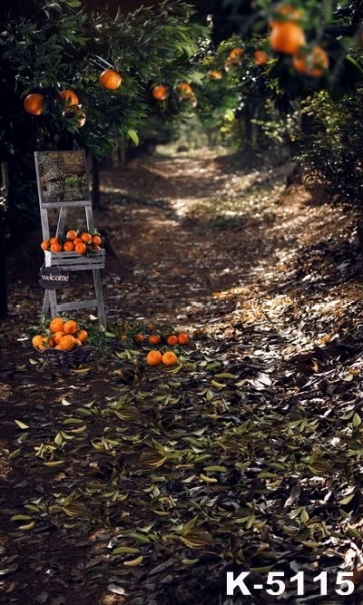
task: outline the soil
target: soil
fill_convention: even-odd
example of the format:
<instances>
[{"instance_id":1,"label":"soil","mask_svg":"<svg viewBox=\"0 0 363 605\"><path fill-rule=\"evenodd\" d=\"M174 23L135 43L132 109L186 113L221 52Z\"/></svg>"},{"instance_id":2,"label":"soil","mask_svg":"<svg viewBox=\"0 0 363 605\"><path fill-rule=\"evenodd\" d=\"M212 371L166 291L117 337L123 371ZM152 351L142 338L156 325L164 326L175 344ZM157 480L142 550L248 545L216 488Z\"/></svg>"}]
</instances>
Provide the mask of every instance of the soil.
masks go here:
<instances>
[{"instance_id":1,"label":"soil","mask_svg":"<svg viewBox=\"0 0 363 605\"><path fill-rule=\"evenodd\" d=\"M215 350L231 337L236 347L242 347L247 334L256 339L262 321L268 323L281 306L288 305L295 322L284 345L286 355L299 355L313 343L336 330L341 334L349 330L362 301L353 218L349 213L323 204L300 185L286 187L286 178L292 167L289 163L278 167L255 165L252 158L237 154L216 156L206 152L192 157L185 154L138 159L126 166L115 165L102 173L102 208L95 210L95 223L107 239L107 262L102 276L108 323L147 321L177 325L179 330L187 330L195 343L215 343ZM146 601L135 593L129 601L103 571L89 573L104 557L105 544L113 535L111 521L104 535L97 525L75 524L71 539L72 511L68 511L68 526L56 515L33 528L26 519L21 523L26 529L18 529L14 515L24 514L23 502L62 491L64 481L74 485L87 460L76 457L65 472L44 467L39 471L39 462L29 449L25 457L19 453L26 433L35 431L38 440L48 443L50 426L59 424L59 408L66 409L76 398L77 408L105 399L123 384L119 374L109 374L114 362L104 358L91 362L87 371L61 371L40 363L30 346L30 331L41 311L42 293L36 278L43 259L39 246L41 233L35 232L17 248L9 251L9 316L0 326L1 349L0 386L0 491L1 515L0 544L0 604L93 605L182 603L182 599ZM71 294L81 298L89 288L87 276L77 276ZM311 370L310 362L300 358L306 377ZM208 602L189 595L184 604Z\"/></svg>"}]
</instances>

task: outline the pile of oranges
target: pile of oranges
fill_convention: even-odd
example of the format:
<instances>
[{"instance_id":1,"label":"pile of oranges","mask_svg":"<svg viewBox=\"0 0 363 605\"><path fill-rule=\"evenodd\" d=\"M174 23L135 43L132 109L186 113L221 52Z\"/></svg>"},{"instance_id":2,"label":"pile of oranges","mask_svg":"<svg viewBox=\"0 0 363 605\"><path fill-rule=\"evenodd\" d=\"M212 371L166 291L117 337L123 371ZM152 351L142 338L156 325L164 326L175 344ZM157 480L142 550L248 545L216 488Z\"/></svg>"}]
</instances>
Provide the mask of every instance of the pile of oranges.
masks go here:
<instances>
[{"instance_id":1,"label":"pile of oranges","mask_svg":"<svg viewBox=\"0 0 363 605\"><path fill-rule=\"evenodd\" d=\"M32 339L32 344L37 350L42 351L46 349L51 348L68 352L83 345L88 340L88 332L80 327L77 321L70 319L64 319L60 317L55 317L50 322L44 334L36 334Z\"/></svg>"},{"instance_id":2,"label":"pile of oranges","mask_svg":"<svg viewBox=\"0 0 363 605\"><path fill-rule=\"evenodd\" d=\"M134 344L146 349L145 354L146 354L145 361L148 366L156 366L160 365L169 366L175 366L179 361L177 354L181 347L188 345L190 341L190 337L188 333L184 331L179 331L170 325L164 325L153 322L136 322L131 325L124 325L122 331L117 330L119 337L123 344L123 346L130 347Z\"/></svg>"},{"instance_id":3,"label":"pile of oranges","mask_svg":"<svg viewBox=\"0 0 363 605\"><path fill-rule=\"evenodd\" d=\"M43 251L49 251L54 253L61 252L75 252L79 254L84 255L88 253L97 251L101 249L102 239L98 232L90 233L86 231L83 232L78 230L68 230L64 238L53 237L48 240L43 240L41 243L41 247Z\"/></svg>"}]
</instances>

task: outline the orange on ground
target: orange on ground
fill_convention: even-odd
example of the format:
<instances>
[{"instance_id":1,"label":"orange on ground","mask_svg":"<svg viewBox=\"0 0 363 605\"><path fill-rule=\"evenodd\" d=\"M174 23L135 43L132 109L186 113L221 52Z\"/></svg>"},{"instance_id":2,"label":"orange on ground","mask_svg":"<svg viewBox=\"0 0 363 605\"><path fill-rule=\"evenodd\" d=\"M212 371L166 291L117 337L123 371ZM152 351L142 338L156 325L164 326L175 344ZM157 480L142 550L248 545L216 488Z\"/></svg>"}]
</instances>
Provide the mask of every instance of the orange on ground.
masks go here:
<instances>
[{"instance_id":1,"label":"orange on ground","mask_svg":"<svg viewBox=\"0 0 363 605\"><path fill-rule=\"evenodd\" d=\"M50 245L50 251L54 253L61 252L62 250L62 245L58 242Z\"/></svg>"},{"instance_id":2,"label":"orange on ground","mask_svg":"<svg viewBox=\"0 0 363 605\"><path fill-rule=\"evenodd\" d=\"M66 351L70 351L74 348L75 344L75 338L74 336L70 334L65 334L67 335L63 336L57 346L58 349L58 347L62 350Z\"/></svg>"},{"instance_id":3,"label":"orange on ground","mask_svg":"<svg viewBox=\"0 0 363 605\"><path fill-rule=\"evenodd\" d=\"M74 245L72 241L66 241L63 245L63 250L66 251L73 251L74 249Z\"/></svg>"},{"instance_id":4,"label":"orange on ground","mask_svg":"<svg viewBox=\"0 0 363 605\"><path fill-rule=\"evenodd\" d=\"M75 92L69 89L67 89L60 92L59 95L63 104L67 107L69 107L69 108L73 106L78 105L79 101L78 97Z\"/></svg>"},{"instance_id":5,"label":"orange on ground","mask_svg":"<svg viewBox=\"0 0 363 605\"><path fill-rule=\"evenodd\" d=\"M292 61L295 69L299 72L312 77L321 77L328 68L329 66L329 57L325 50L316 44L311 51L299 51L296 56L294 56Z\"/></svg>"},{"instance_id":6,"label":"orange on ground","mask_svg":"<svg viewBox=\"0 0 363 605\"><path fill-rule=\"evenodd\" d=\"M69 240L75 240L77 237L77 232L74 230L68 230L66 234L66 238Z\"/></svg>"},{"instance_id":7,"label":"orange on ground","mask_svg":"<svg viewBox=\"0 0 363 605\"><path fill-rule=\"evenodd\" d=\"M49 250L50 244L48 240L43 240L41 243L41 249L45 251L48 250Z\"/></svg>"},{"instance_id":8,"label":"orange on ground","mask_svg":"<svg viewBox=\"0 0 363 605\"><path fill-rule=\"evenodd\" d=\"M156 334L153 334L148 337L148 342L151 344L159 344L161 342L161 338L160 336Z\"/></svg>"},{"instance_id":9,"label":"orange on ground","mask_svg":"<svg viewBox=\"0 0 363 605\"><path fill-rule=\"evenodd\" d=\"M161 101L165 100L168 96L168 90L166 86L164 85L158 85L154 86L151 93L154 99Z\"/></svg>"},{"instance_id":10,"label":"orange on ground","mask_svg":"<svg viewBox=\"0 0 363 605\"><path fill-rule=\"evenodd\" d=\"M69 320L68 320L64 323L63 330L66 334L70 334L72 335L76 334L79 330L79 326L77 322L71 319Z\"/></svg>"},{"instance_id":11,"label":"orange on ground","mask_svg":"<svg viewBox=\"0 0 363 605\"><path fill-rule=\"evenodd\" d=\"M155 366L160 364L162 360L162 354L157 350L151 350L147 355L146 360L147 364L151 366Z\"/></svg>"},{"instance_id":12,"label":"orange on ground","mask_svg":"<svg viewBox=\"0 0 363 605\"><path fill-rule=\"evenodd\" d=\"M167 366L171 366L175 365L178 361L178 359L176 355L173 351L166 351L162 356L162 363Z\"/></svg>"},{"instance_id":13,"label":"orange on ground","mask_svg":"<svg viewBox=\"0 0 363 605\"><path fill-rule=\"evenodd\" d=\"M299 49L305 45L305 36L304 32L300 26L294 22L290 21L282 21L274 25L269 36L269 42L272 49L276 52L293 55L297 53Z\"/></svg>"},{"instance_id":14,"label":"orange on ground","mask_svg":"<svg viewBox=\"0 0 363 605\"><path fill-rule=\"evenodd\" d=\"M253 54L253 60L256 65L262 65L266 63L268 61L269 57L269 56L265 51L261 50L257 49L259 50L255 50Z\"/></svg>"},{"instance_id":15,"label":"orange on ground","mask_svg":"<svg viewBox=\"0 0 363 605\"><path fill-rule=\"evenodd\" d=\"M105 88L109 90L116 90L120 85L122 81L122 77L119 73L112 69L106 69L100 74L99 79L100 84Z\"/></svg>"},{"instance_id":16,"label":"orange on ground","mask_svg":"<svg viewBox=\"0 0 363 605\"><path fill-rule=\"evenodd\" d=\"M144 335L142 333L138 333L134 336L134 340L137 342L142 342L144 339Z\"/></svg>"},{"instance_id":17,"label":"orange on ground","mask_svg":"<svg viewBox=\"0 0 363 605\"><path fill-rule=\"evenodd\" d=\"M176 335L172 334L167 337L167 343L169 346L173 346L177 344L178 344L178 337Z\"/></svg>"},{"instance_id":18,"label":"orange on ground","mask_svg":"<svg viewBox=\"0 0 363 605\"><path fill-rule=\"evenodd\" d=\"M55 333L59 331L63 331L64 327L64 320L60 317L55 317L50 321L49 326L49 330L53 333Z\"/></svg>"},{"instance_id":19,"label":"orange on ground","mask_svg":"<svg viewBox=\"0 0 363 605\"><path fill-rule=\"evenodd\" d=\"M190 339L188 334L184 333L180 333L179 335L178 333L178 343L182 345L185 345L189 343Z\"/></svg>"},{"instance_id":20,"label":"orange on ground","mask_svg":"<svg viewBox=\"0 0 363 605\"><path fill-rule=\"evenodd\" d=\"M92 235L90 233L86 232L85 232L81 234L81 240L85 243L91 243L92 241Z\"/></svg>"},{"instance_id":21,"label":"orange on ground","mask_svg":"<svg viewBox=\"0 0 363 605\"><path fill-rule=\"evenodd\" d=\"M81 241L81 242L76 243L74 247L75 252L76 252L81 255L86 253L87 249L87 247L85 243Z\"/></svg>"},{"instance_id":22,"label":"orange on ground","mask_svg":"<svg viewBox=\"0 0 363 605\"><path fill-rule=\"evenodd\" d=\"M45 98L43 94L37 93L31 93L25 97L23 104L24 110L31 114L38 116L42 114L44 110Z\"/></svg>"}]
</instances>

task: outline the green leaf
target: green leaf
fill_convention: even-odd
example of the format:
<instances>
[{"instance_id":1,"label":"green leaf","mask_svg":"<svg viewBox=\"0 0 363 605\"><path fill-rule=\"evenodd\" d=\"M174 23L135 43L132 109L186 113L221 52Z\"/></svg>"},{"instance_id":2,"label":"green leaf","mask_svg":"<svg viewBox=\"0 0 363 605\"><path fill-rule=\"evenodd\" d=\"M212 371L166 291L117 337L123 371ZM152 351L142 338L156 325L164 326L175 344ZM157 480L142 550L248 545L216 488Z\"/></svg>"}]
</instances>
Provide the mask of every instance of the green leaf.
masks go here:
<instances>
[{"instance_id":1,"label":"green leaf","mask_svg":"<svg viewBox=\"0 0 363 605\"><path fill-rule=\"evenodd\" d=\"M133 129L128 129L127 134L131 140L136 144L134 145L139 145L139 138L137 132Z\"/></svg>"}]
</instances>

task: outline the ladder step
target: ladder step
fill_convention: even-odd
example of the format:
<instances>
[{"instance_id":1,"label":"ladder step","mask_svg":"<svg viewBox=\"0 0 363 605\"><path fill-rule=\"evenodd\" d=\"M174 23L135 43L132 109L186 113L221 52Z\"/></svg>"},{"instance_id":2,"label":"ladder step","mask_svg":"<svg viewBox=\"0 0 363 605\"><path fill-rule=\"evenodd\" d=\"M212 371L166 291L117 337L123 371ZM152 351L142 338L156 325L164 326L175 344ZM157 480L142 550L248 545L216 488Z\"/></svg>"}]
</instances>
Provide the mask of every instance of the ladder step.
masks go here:
<instances>
[{"instance_id":1,"label":"ladder step","mask_svg":"<svg viewBox=\"0 0 363 605\"><path fill-rule=\"evenodd\" d=\"M57 310L60 311L64 311L76 309L88 308L93 307L97 307L98 303L97 299L89 299L91 300L82 301L78 301L63 303L57 303Z\"/></svg>"}]
</instances>

